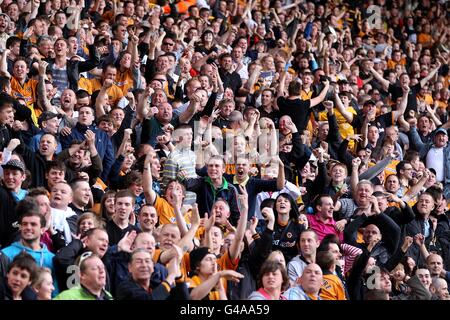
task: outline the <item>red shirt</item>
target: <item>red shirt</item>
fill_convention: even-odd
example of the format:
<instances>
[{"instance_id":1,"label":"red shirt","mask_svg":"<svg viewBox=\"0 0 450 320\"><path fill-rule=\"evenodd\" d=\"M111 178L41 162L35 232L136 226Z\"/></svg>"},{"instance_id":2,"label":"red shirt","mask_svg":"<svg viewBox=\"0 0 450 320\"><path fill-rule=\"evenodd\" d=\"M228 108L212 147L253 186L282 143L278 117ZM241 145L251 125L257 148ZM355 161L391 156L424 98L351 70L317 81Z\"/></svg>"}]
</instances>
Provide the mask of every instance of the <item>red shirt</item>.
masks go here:
<instances>
[{"instance_id":1,"label":"red shirt","mask_svg":"<svg viewBox=\"0 0 450 320\"><path fill-rule=\"evenodd\" d=\"M307 215L307 218L309 223L309 227L315 231L318 236L320 241L328 234L336 234L339 238L342 243L343 240L343 234L339 232L337 232L335 228L336 222L332 219L331 218L330 222L325 223L320 220L317 215Z\"/></svg>"}]
</instances>

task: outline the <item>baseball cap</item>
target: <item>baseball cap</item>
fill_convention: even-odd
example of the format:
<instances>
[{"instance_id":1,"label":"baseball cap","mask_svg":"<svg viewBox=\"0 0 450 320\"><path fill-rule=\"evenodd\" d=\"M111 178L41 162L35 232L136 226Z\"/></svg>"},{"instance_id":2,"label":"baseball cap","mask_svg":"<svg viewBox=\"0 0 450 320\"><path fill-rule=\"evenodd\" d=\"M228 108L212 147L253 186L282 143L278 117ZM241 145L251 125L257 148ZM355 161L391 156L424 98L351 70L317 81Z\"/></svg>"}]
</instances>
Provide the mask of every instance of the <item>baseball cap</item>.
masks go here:
<instances>
[{"instance_id":1,"label":"baseball cap","mask_svg":"<svg viewBox=\"0 0 450 320\"><path fill-rule=\"evenodd\" d=\"M50 111L44 111L39 117L38 122L39 126L41 126L43 121L45 121L55 118L61 119L61 115L56 113L54 113Z\"/></svg>"},{"instance_id":2,"label":"baseball cap","mask_svg":"<svg viewBox=\"0 0 450 320\"><path fill-rule=\"evenodd\" d=\"M15 169L20 170L23 172L25 172L25 166L21 161L14 159L9 161L6 164L2 165L2 168L5 169Z\"/></svg>"},{"instance_id":3,"label":"baseball cap","mask_svg":"<svg viewBox=\"0 0 450 320\"><path fill-rule=\"evenodd\" d=\"M369 100L365 102L364 103L363 105L365 106L368 105L375 105L376 104L373 100Z\"/></svg>"},{"instance_id":4,"label":"baseball cap","mask_svg":"<svg viewBox=\"0 0 450 320\"><path fill-rule=\"evenodd\" d=\"M448 135L448 134L447 130L441 127L442 128L438 128L435 132L435 136L436 135L440 133L447 135Z\"/></svg>"},{"instance_id":5,"label":"baseball cap","mask_svg":"<svg viewBox=\"0 0 450 320\"><path fill-rule=\"evenodd\" d=\"M375 63L381 63L381 59L380 58L376 58L372 61Z\"/></svg>"}]
</instances>

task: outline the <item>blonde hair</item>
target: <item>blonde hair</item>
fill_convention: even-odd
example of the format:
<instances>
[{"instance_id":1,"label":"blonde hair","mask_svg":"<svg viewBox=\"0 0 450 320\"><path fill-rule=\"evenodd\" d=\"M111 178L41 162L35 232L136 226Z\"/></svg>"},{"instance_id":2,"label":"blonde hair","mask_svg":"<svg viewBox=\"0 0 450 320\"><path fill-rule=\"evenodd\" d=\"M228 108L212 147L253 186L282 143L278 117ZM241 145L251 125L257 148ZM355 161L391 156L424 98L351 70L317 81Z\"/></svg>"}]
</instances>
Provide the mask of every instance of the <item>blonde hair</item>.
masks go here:
<instances>
[{"instance_id":1,"label":"blonde hair","mask_svg":"<svg viewBox=\"0 0 450 320\"><path fill-rule=\"evenodd\" d=\"M52 276L52 272L49 268L45 267L39 267L37 271L34 279L32 282L31 286L36 289L40 288L44 280L44 276L46 272L47 273L51 276Z\"/></svg>"}]
</instances>

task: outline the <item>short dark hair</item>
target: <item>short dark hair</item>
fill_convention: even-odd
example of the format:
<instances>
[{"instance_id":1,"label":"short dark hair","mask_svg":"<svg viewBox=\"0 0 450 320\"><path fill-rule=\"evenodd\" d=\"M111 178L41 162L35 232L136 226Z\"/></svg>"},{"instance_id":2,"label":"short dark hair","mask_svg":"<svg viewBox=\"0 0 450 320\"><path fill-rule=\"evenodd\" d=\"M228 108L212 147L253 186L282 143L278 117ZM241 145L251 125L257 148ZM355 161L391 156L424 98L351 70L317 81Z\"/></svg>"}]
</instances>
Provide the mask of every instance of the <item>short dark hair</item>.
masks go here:
<instances>
[{"instance_id":1,"label":"short dark hair","mask_svg":"<svg viewBox=\"0 0 450 320\"><path fill-rule=\"evenodd\" d=\"M132 199L132 203L134 206L135 201L135 197L133 193L129 190L125 189L126 190L121 190L116 193L115 196L115 200L116 202L118 198L130 197Z\"/></svg>"},{"instance_id":2,"label":"short dark hair","mask_svg":"<svg viewBox=\"0 0 450 320\"><path fill-rule=\"evenodd\" d=\"M34 280L36 276L38 268L36 262L32 256L26 252L22 251L16 256L14 258L10 265L8 267L8 274L13 268L17 268L21 270L25 270L29 272L30 274L30 281Z\"/></svg>"},{"instance_id":3,"label":"short dark hair","mask_svg":"<svg viewBox=\"0 0 450 320\"><path fill-rule=\"evenodd\" d=\"M28 198L31 199L34 201L35 208L31 208L33 206L28 203L27 205L31 205L29 210L23 212L19 217L19 224L22 224L23 219L27 217L39 217L40 221L40 226L41 228L45 226L46 225L46 221L45 217L41 214L39 213L39 209L37 205L35 200L32 198Z\"/></svg>"},{"instance_id":4,"label":"short dark hair","mask_svg":"<svg viewBox=\"0 0 450 320\"><path fill-rule=\"evenodd\" d=\"M295 81L291 81L288 87L288 93L290 96L299 95L300 93L301 88L301 84L297 81L293 80Z\"/></svg>"},{"instance_id":5,"label":"short dark hair","mask_svg":"<svg viewBox=\"0 0 450 320\"><path fill-rule=\"evenodd\" d=\"M66 166L63 161L59 161L55 160L57 161L52 161L48 162L47 166L46 167L45 173L49 173L51 169L62 171L65 173L66 171Z\"/></svg>"},{"instance_id":6,"label":"short dark hair","mask_svg":"<svg viewBox=\"0 0 450 320\"><path fill-rule=\"evenodd\" d=\"M13 36L9 37L6 41L6 48L10 48L11 47L15 44L18 43L20 44L21 43L21 39L15 36Z\"/></svg>"},{"instance_id":7,"label":"short dark hair","mask_svg":"<svg viewBox=\"0 0 450 320\"><path fill-rule=\"evenodd\" d=\"M136 170L133 170L127 174L125 178L125 187L129 187L133 184L142 184L143 180L142 173Z\"/></svg>"},{"instance_id":8,"label":"short dark hair","mask_svg":"<svg viewBox=\"0 0 450 320\"><path fill-rule=\"evenodd\" d=\"M0 110L5 107L13 107L15 100L14 98L7 94L3 92L1 92L0 95Z\"/></svg>"},{"instance_id":9,"label":"short dark hair","mask_svg":"<svg viewBox=\"0 0 450 320\"><path fill-rule=\"evenodd\" d=\"M86 90L80 89L75 92L76 98L77 99L85 98L90 96L88 92Z\"/></svg>"},{"instance_id":10,"label":"short dark hair","mask_svg":"<svg viewBox=\"0 0 450 320\"><path fill-rule=\"evenodd\" d=\"M334 256L331 252L327 251L319 251L321 252L317 252L316 259L316 263L321 267L322 271L327 271L335 264L335 260Z\"/></svg>"}]
</instances>

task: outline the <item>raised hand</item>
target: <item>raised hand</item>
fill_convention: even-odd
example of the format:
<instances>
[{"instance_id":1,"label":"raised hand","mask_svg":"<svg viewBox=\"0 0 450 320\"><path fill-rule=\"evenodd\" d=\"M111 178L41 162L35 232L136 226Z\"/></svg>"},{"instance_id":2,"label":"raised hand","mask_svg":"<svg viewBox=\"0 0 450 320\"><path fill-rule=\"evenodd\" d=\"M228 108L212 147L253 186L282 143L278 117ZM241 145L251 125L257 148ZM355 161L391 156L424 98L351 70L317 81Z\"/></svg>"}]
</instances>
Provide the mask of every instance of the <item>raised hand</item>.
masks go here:
<instances>
[{"instance_id":1,"label":"raised hand","mask_svg":"<svg viewBox=\"0 0 450 320\"><path fill-rule=\"evenodd\" d=\"M87 146L91 146L91 145L95 144L95 133L93 131L89 130L87 130L85 135L86 141Z\"/></svg>"},{"instance_id":2,"label":"raised hand","mask_svg":"<svg viewBox=\"0 0 450 320\"><path fill-rule=\"evenodd\" d=\"M41 77L45 75L48 64L48 63L43 60L40 60L38 64L38 68L39 76L41 76Z\"/></svg>"},{"instance_id":3,"label":"raised hand","mask_svg":"<svg viewBox=\"0 0 450 320\"><path fill-rule=\"evenodd\" d=\"M401 249L403 252L407 252L408 248L409 249L413 242L413 238L409 236L406 236L402 245Z\"/></svg>"},{"instance_id":4,"label":"raised hand","mask_svg":"<svg viewBox=\"0 0 450 320\"><path fill-rule=\"evenodd\" d=\"M118 243L118 247L119 251L128 252L130 253L131 252L131 248L137 235L136 231L134 230L130 232L127 232L124 236Z\"/></svg>"},{"instance_id":5,"label":"raised hand","mask_svg":"<svg viewBox=\"0 0 450 320\"><path fill-rule=\"evenodd\" d=\"M12 138L14 139L11 139L7 147L7 148L10 152L14 151L17 147L18 146L20 145L20 140L16 138Z\"/></svg>"},{"instance_id":6,"label":"raised hand","mask_svg":"<svg viewBox=\"0 0 450 320\"><path fill-rule=\"evenodd\" d=\"M111 79L105 79L103 82L103 88L108 89L114 84L114 81Z\"/></svg>"},{"instance_id":7,"label":"raised hand","mask_svg":"<svg viewBox=\"0 0 450 320\"><path fill-rule=\"evenodd\" d=\"M248 212L248 194L245 187L244 187L240 185L238 186L239 188L240 194L237 195L238 206L241 213L244 211Z\"/></svg>"}]
</instances>

